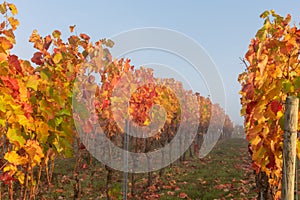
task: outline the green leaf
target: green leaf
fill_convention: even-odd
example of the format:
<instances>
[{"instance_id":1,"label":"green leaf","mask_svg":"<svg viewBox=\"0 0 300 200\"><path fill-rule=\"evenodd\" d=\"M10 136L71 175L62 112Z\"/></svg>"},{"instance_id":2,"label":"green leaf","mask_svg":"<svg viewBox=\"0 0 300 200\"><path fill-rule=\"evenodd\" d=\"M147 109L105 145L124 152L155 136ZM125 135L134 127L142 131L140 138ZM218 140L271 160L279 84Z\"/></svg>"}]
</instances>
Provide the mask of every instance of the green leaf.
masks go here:
<instances>
[{"instance_id":1,"label":"green leaf","mask_svg":"<svg viewBox=\"0 0 300 200\"><path fill-rule=\"evenodd\" d=\"M51 76L51 75L48 69L43 69L40 73L42 79L45 80L49 80Z\"/></svg>"},{"instance_id":2,"label":"green leaf","mask_svg":"<svg viewBox=\"0 0 300 200\"><path fill-rule=\"evenodd\" d=\"M300 89L300 77L296 77L293 82L294 88L295 90Z\"/></svg>"},{"instance_id":3,"label":"green leaf","mask_svg":"<svg viewBox=\"0 0 300 200\"><path fill-rule=\"evenodd\" d=\"M88 52L87 51L83 51L82 54L85 58L88 56Z\"/></svg>"},{"instance_id":4,"label":"green leaf","mask_svg":"<svg viewBox=\"0 0 300 200\"><path fill-rule=\"evenodd\" d=\"M63 118L61 117L56 117L55 120L55 125L58 126L63 122Z\"/></svg>"},{"instance_id":5,"label":"green leaf","mask_svg":"<svg viewBox=\"0 0 300 200\"><path fill-rule=\"evenodd\" d=\"M63 150L63 149L60 144L59 142L59 138L55 138L53 142L52 143L55 148L58 154L59 153L60 154Z\"/></svg>"},{"instance_id":6,"label":"green leaf","mask_svg":"<svg viewBox=\"0 0 300 200\"><path fill-rule=\"evenodd\" d=\"M296 77L294 78L298 77L298 73L295 71L290 71L289 73L289 77ZM279 46L279 45L278 44L278 46Z\"/></svg>"},{"instance_id":7,"label":"green leaf","mask_svg":"<svg viewBox=\"0 0 300 200\"><path fill-rule=\"evenodd\" d=\"M279 120L279 125L282 130L284 130L284 114Z\"/></svg>"},{"instance_id":8,"label":"green leaf","mask_svg":"<svg viewBox=\"0 0 300 200\"><path fill-rule=\"evenodd\" d=\"M61 115L71 116L71 111L68 109L63 109L61 110L60 110L58 114Z\"/></svg>"},{"instance_id":9,"label":"green leaf","mask_svg":"<svg viewBox=\"0 0 300 200\"><path fill-rule=\"evenodd\" d=\"M61 139L60 137L60 143L63 148L63 152L65 157L68 158L74 157L73 156L73 147L71 142L66 139L62 137Z\"/></svg>"},{"instance_id":10,"label":"green leaf","mask_svg":"<svg viewBox=\"0 0 300 200\"><path fill-rule=\"evenodd\" d=\"M258 31L256 34L256 37L260 39L261 40L265 40L266 38L267 32L266 27L263 27L259 30Z\"/></svg>"},{"instance_id":11,"label":"green leaf","mask_svg":"<svg viewBox=\"0 0 300 200\"><path fill-rule=\"evenodd\" d=\"M294 92L294 88L292 83L288 80L287 80L282 83L283 85L282 84L283 88L283 92L286 93Z\"/></svg>"}]
</instances>

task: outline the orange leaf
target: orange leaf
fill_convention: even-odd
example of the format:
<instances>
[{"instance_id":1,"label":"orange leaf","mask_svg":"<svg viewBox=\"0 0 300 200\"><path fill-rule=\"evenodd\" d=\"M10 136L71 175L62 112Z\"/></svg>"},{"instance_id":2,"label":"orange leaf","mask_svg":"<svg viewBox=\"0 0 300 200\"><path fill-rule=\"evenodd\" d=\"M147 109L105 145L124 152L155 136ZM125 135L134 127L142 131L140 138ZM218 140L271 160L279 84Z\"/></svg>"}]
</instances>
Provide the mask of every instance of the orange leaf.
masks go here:
<instances>
[{"instance_id":1,"label":"orange leaf","mask_svg":"<svg viewBox=\"0 0 300 200\"><path fill-rule=\"evenodd\" d=\"M74 26L69 26L69 27L71 34L74 30L76 26L77 25L72 25Z\"/></svg>"},{"instance_id":2,"label":"orange leaf","mask_svg":"<svg viewBox=\"0 0 300 200\"><path fill-rule=\"evenodd\" d=\"M87 41L91 38L87 35L83 33L81 33L80 36L81 38Z\"/></svg>"},{"instance_id":3,"label":"orange leaf","mask_svg":"<svg viewBox=\"0 0 300 200\"><path fill-rule=\"evenodd\" d=\"M15 30L19 24L19 21L13 17L9 17L8 20L13 30Z\"/></svg>"},{"instance_id":4,"label":"orange leaf","mask_svg":"<svg viewBox=\"0 0 300 200\"><path fill-rule=\"evenodd\" d=\"M0 51L1 53L5 53L6 55L6 50L11 49L13 46L13 44L8 40L4 37L0 37Z\"/></svg>"}]
</instances>

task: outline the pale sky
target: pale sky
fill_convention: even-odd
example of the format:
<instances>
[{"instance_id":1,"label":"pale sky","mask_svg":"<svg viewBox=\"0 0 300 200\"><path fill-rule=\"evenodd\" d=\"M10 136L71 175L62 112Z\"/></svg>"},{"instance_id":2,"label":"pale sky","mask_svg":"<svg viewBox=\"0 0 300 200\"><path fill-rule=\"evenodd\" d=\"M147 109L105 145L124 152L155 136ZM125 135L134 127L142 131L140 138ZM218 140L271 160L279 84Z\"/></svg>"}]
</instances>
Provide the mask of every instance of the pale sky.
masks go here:
<instances>
[{"instance_id":1,"label":"pale sky","mask_svg":"<svg viewBox=\"0 0 300 200\"><path fill-rule=\"evenodd\" d=\"M205 1L181 1L177 0L173 1L160 1L156 0L148 1L135 0L127 1L101 1L101 0L79 1L75 0L51 1L30 0L32 1L14 1L20 13L16 17L20 20L20 25L16 33L17 44L13 53L18 55L23 59L31 60L30 59L34 51L32 46L28 41L33 29L37 29L40 34L44 36L52 33L53 30L59 29L65 38L69 36L69 26L76 24L76 29L77 33L83 32L91 36L92 42L102 38L110 38L123 32L134 29L148 27L157 27L177 31L191 38L201 45L211 58L215 64L223 80L226 96L226 111L230 116L233 122L237 124L242 124L244 119L240 117L240 97L238 93L240 89L240 85L237 81L238 74L244 71L244 67L238 57L243 57L246 52L251 39L262 25L264 21L258 17L263 11L273 9L279 14L285 17L288 12L292 15L293 22L299 25L300 19L300 2L292 1L281 1L277 0L269 1L256 0L252 1L243 1L233 0L219 1L215 0ZM151 58L153 58L152 63L158 63L154 58L160 55L144 52L141 54L132 55L136 62L132 59L133 63L137 65L141 63L151 63ZM190 81L194 84L203 85L203 80L195 79L191 76ZM207 90L203 89L202 94L206 97ZM184 65L184 62L176 61L176 63ZM141 61L138 58L146 59Z\"/></svg>"}]
</instances>

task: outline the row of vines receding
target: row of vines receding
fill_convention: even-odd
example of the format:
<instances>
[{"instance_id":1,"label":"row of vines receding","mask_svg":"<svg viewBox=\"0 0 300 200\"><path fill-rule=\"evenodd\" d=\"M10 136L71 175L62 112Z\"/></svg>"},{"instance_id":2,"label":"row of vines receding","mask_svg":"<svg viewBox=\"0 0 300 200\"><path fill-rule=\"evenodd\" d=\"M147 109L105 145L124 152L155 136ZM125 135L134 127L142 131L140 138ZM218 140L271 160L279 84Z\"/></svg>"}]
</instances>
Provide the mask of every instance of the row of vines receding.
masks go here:
<instances>
[{"instance_id":1,"label":"row of vines receding","mask_svg":"<svg viewBox=\"0 0 300 200\"><path fill-rule=\"evenodd\" d=\"M160 128L152 136L140 139L136 137L129 137L129 150L138 153L146 153L162 147L174 139L180 123L186 132L180 140L179 150L182 155L179 160L184 161L187 155L183 151L189 149L189 156L197 156L206 133L210 126L220 133L222 138L230 137L233 130L233 124L229 117L219 105L212 103L210 99L184 89L182 83L173 79L162 79L153 77L153 70L144 68L136 69L130 65L130 59L114 59L108 50L114 46L111 40L102 39L93 43L87 34L72 35L65 41L61 37L61 32L56 30L50 35L42 37L37 30L33 31L29 39L36 50L30 61L20 59L17 55L12 54L11 51L16 43L15 32L20 23L14 16L19 12L14 4L5 2L0 5L0 11L4 19L0 26L0 198L5 197L11 199L35 199L41 195L41 189L46 185L53 188L52 183L55 162L59 159L72 158L76 160L73 173L75 182L73 198L80 198L79 188L80 182L78 175L85 166L81 163L84 158L83 152L87 153L86 149L91 149L89 141L96 138L98 133L97 125L105 136L117 146L123 148L126 134L124 127L119 126L116 121L125 117L122 111L122 105L126 105L126 95L130 94L128 112L135 123L130 125L131 134L140 134L137 128L142 126L149 130L154 126ZM114 170L108 165L103 166L107 173L105 190L107 199L113 199L114 193L110 187ZM114 88L125 74L128 80L120 92L120 98L113 98ZM112 156L109 148L101 148L101 142L94 149L100 149L101 156ZM143 78L149 82L138 88L133 87ZM147 187L152 185L152 175L149 171ZM136 194L134 188L134 175L132 175L133 185L131 191L133 198ZM160 120L152 122L150 114L156 115ZM197 131L190 133L190 127L197 127ZM210 120L212 114L217 116L214 121ZM70 26L71 35L74 31L74 26ZM165 152L164 159L168 156L170 152ZM182 102L175 95L180 94ZM90 165L93 159L89 153ZM77 132L85 132L84 137ZM176 93L169 88L176 88ZM153 109L153 105L161 105ZM162 169L159 175L164 175ZM190 108L182 110L184 106ZM164 124L158 123L165 120ZM192 139L193 145L189 144ZM222 122L224 118L224 128Z\"/></svg>"}]
</instances>

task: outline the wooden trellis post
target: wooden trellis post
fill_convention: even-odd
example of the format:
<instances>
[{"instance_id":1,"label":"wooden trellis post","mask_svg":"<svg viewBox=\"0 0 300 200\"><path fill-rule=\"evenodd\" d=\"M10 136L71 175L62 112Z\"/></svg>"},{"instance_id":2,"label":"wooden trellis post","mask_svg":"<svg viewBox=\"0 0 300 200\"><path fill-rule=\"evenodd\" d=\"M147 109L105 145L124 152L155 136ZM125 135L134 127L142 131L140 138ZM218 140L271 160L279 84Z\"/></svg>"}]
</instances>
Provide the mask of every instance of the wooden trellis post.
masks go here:
<instances>
[{"instance_id":1,"label":"wooden trellis post","mask_svg":"<svg viewBox=\"0 0 300 200\"><path fill-rule=\"evenodd\" d=\"M294 189L295 181L296 159L296 148L297 134L298 112L299 99L297 97L293 96L289 96L286 100L286 108L284 120L284 133L283 156L283 161L282 192L281 198L284 200L294 200Z\"/></svg>"}]
</instances>

